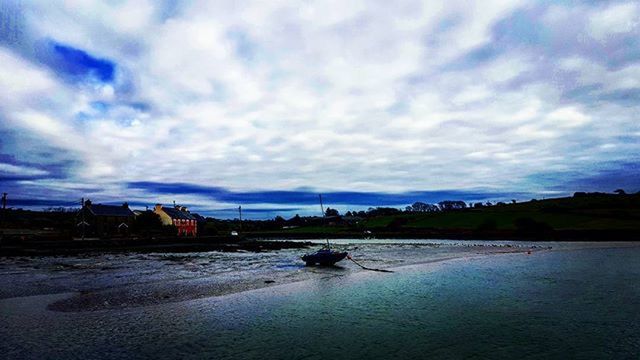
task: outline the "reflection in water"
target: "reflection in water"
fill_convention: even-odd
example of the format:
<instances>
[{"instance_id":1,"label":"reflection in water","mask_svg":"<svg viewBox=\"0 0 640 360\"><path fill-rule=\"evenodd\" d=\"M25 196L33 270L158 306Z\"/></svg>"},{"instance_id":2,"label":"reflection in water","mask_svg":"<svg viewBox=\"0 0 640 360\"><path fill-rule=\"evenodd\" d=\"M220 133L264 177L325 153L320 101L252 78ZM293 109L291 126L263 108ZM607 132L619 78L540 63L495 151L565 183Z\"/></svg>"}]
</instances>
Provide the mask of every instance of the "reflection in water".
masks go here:
<instances>
[{"instance_id":1,"label":"reflection in water","mask_svg":"<svg viewBox=\"0 0 640 360\"><path fill-rule=\"evenodd\" d=\"M67 297L63 295L7 299L0 302L0 311L3 315L0 350L8 358L203 358L229 359L246 358L356 358L379 359L398 358L636 358L640 351L640 277L640 247L615 249L593 248L569 251L551 251L468 258L397 269L396 273L355 272L351 267L298 269L312 275L308 281L222 296L150 306L75 313L45 311L46 304ZM371 257L393 262L381 251Z\"/></svg>"}]
</instances>

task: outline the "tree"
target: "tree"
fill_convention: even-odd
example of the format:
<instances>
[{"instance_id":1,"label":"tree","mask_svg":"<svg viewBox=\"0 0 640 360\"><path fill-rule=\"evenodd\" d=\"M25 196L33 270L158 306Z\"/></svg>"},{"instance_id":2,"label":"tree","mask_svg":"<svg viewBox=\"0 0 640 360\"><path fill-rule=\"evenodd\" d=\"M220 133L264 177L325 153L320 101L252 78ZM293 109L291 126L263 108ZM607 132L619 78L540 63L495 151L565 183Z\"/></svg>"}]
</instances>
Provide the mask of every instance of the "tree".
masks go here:
<instances>
[{"instance_id":1,"label":"tree","mask_svg":"<svg viewBox=\"0 0 640 360\"><path fill-rule=\"evenodd\" d=\"M300 226L304 224L304 222L302 218L297 214L287 222L291 225L296 226Z\"/></svg>"},{"instance_id":2,"label":"tree","mask_svg":"<svg viewBox=\"0 0 640 360\"><path fill-rule=\"evenodd\" d=\"M428 204L427 212L438 212L440 210L438 206L434 204Z\"/></svg>"},{"instance_id":3,"label":"tree","mask_svg":"<svg viewBox=\"0 0 640 360\"><path fill-rule=\"evenodd\" d=\"M447 211L463 209L467 207L467 204L463 201L455 201L445 200L447 201L442 201L438 203L439 206L441 211Z\"/></svg>"},{"instance_id":4,"label":"tree","mask_svg":"<svg viewBox=\"0 0 640 360\"><path fill-rule=\"evenodd\" d=\"M626 192L622 189L618 189L613 192L619 195L626 195Z\"/></svg>"},{"instance_id":5,"label":"tree","mask_svg":"<svg viewBox=\"0 0 640 360\"><path fill-rule=\"evenodd\" d=\"M155 213L151 211L145 211L140 214L136 216L133 223L133 227L134 231L140 234L160 233L163 232L163 225L161 220L159 216Z\"/></svg>"},{"instance_id":6,"label":"tree","mask_svg":"<svg viewBox=\"0 0 640 360\"><path fill-rule=\"evenodd\" d=\"M401 210L396 208L384 207L378 207L376 208L369 208L366 213L367 218L368 217L381 216L390 215L394 215L402 212L401 211Z\"/></svg>"},{"instance_id":7,"label":"tree","mask_svg":"<svg viewBox=\"0 0 640 360\"><path fill-rule=\"evenodd\" d=\"M421 202L416 202L411 205L411 211L416 212L427 212L427 211L429 208L429 204L428 204Z\"/></svg>"},{"instance_id":8,"label":"tree","mask_svg":"<svg viewBox=\"0 0 640 360\"><path fill-rule=\"evenodd\" d=\"M339 216L339 214L338 210L330 208L327 208L325 212L325 215L328 217L332 217Z\"/></svg>"},{"instance_id":9,"label":"tree","mask_svg":"<svg viewBox=\"0 0 640 360\"><path fill-rule=\"evenodd\" d=\"M79 210L77 209L61 207L50 207L43 210L45 211L43 212L60 213L72 212L76 212Z\"/></svg>"},{"instance_id":10,"label":"tree","mask_svg":"<svg viewBox=\"0 0 640 360\"><path fill-rule=\"evenodd\" d=\"M220 229L219 230L220 225L218 225L216 220L211 219L207 219L207 221L198 229L198 233L202 235L217 235Z\"/></svg>"}]
</instances>

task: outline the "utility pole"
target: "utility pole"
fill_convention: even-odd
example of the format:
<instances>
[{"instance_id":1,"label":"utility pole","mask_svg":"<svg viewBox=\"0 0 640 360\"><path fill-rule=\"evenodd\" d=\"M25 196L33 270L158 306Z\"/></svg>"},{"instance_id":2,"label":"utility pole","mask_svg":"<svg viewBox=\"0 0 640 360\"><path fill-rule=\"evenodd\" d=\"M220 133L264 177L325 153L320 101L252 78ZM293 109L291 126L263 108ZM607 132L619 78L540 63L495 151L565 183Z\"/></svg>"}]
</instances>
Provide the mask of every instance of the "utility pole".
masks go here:
<instances>
[{"instance_id":1,"label":"utility pole","mask_svg":"<svg viewBox=\"0 0 640 360\"><path fill-rule=\"evenodd\" d=\"M0 216L0 226L4 226L5 215L6 209L7 194L5 191L2 196L2 213Z\"/></svg>"},{"instance_id":2,"label":"utility pole","mask_svg":"<svg viewBox=\"0 0 640 360\"><path fill-rule=\"evenodd\" d=\"M0 213L0 229L3 229L4 227L5 218L6 206L7 195L6 191L2 196L2 209ZM0 230L0 243L2 242L3 234L2 230L1 232Z\"/></svg>"}]
</instances>

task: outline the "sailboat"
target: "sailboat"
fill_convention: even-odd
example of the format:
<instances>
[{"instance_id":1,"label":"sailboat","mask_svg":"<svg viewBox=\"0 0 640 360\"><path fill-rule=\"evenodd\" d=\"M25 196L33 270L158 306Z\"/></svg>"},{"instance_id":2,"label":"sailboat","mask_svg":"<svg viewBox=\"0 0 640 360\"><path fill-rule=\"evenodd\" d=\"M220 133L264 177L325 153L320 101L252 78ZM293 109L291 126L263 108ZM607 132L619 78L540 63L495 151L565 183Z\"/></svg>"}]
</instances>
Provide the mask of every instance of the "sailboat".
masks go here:
<instances>
[{"instance_id":1,"label":"sailboat","mask_svg":"<svg viewBox=\"0 0 640 360\"><path fill-rule=\"evenodd\" d=\"M305 262L307 266L312 266L317 264L323 266L331 266L347 257L348 253L332 250L329 241L327 237L326 242L327 242L326 247L319 250L314 253L307 253L300 258ZM319 195L321 210L324 218L326 217L324 210L322 202L322 198L321 194Z\"/></svg>"}]
</instances>

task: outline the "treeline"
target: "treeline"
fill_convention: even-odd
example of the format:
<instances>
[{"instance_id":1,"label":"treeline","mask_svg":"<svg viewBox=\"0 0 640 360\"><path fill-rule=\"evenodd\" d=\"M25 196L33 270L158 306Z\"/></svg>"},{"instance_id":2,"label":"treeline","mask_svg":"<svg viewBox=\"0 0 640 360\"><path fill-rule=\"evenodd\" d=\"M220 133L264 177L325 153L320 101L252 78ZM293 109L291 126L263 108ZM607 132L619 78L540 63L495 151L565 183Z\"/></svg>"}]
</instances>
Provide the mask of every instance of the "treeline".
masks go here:
<instances>
[{"instance_id":1,"label":"treeline","mask_svg":"<svg viewBox=\"0 0 640 360\"><path fill-rule=\"evenodd\" d=\"M372 217L394 215L402 213L426 213L443 212L461 210L472 208L481 208L506 205L504 202L498 202L494 204L490 202L479 202L466 204L466 202L458 200L447 200L432 204L418 201L402 209L387 207L382 207L370 208L365 211L347 211L343 216L350 217L355 217L368 218ZM326 213L326 217L337 216L341 215L336 210L329 208ZM516 203L516 199L510 202Z\"/></svg>"}]
</instances>

